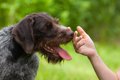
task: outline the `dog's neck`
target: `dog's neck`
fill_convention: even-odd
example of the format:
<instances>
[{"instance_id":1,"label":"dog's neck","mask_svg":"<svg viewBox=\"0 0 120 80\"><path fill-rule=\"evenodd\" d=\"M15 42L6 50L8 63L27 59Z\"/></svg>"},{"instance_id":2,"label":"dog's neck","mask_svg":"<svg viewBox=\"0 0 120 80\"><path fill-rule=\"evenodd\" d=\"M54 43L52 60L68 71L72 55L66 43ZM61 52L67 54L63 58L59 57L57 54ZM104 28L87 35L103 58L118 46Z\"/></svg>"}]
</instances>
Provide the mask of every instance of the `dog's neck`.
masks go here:
<instances>
[{"instance_id":1,"label":"dog's neck","mask_svg":"<svg viewBox=\"0 0 120 80\"><path fill-rule=\"evenodd\" d=\"M31 56L31 55L26 53L20 45L16 42L14 38L11 40L10 50L12 54L12 56L15 58L12 58L16 60L15 61L19 59L21 56L22 58L25 57L26 58Z\"/></svg>"}]
</instances>

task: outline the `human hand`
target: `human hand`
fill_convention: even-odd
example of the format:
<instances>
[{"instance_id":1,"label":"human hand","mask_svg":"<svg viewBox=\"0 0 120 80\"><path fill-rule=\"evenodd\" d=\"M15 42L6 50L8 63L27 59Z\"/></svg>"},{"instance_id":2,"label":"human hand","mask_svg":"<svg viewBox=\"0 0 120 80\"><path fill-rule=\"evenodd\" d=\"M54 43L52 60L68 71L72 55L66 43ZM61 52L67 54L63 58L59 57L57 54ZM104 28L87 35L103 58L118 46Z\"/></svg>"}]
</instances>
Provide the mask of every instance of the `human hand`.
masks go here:
<instances>
[{"instance_id":1,"label":"human hand","mask_svg":"<svg viewBox=\"0 0 120 80\"><path fill-rule=\"evenodd\" d=\"M79 26L77 27L77 31L75 31L73 40L73 44L76 52L84 55L89 57L93 56L97 53L96 50L96 49L92 40L86 32Z\"/></svg>"}]
</instances>

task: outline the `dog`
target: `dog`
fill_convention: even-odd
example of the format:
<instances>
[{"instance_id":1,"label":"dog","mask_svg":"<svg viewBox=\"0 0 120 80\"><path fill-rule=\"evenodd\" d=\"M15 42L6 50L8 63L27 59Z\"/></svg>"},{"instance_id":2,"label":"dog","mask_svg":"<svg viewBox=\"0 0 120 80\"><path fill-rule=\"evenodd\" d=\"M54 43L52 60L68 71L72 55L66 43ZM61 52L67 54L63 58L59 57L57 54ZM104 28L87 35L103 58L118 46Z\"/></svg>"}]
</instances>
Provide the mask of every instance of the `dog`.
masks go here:
<instances>
[{"instance_id":1,"label":"dog","mask_svg":"<svg viewBox=\"0 0 120 80\"><path fill-rule=\"evenodd\" d=\"M56 19L45 13L34 13L27 16L22 20L16 24L12 26L8 27L5 28L0 31L0 80L35 80L35 77L37 73L39 62L37 55L34 53L38 52L42 55L44 55L45 59L47 59L48 62L54 63L58 63L62 61L63 60L71 60L71 56L65 50L60 47L61 44L65 44L72 40L73 36L73 32L71 29L59 24L59 21Z\"/></svg>"}]
</instances>

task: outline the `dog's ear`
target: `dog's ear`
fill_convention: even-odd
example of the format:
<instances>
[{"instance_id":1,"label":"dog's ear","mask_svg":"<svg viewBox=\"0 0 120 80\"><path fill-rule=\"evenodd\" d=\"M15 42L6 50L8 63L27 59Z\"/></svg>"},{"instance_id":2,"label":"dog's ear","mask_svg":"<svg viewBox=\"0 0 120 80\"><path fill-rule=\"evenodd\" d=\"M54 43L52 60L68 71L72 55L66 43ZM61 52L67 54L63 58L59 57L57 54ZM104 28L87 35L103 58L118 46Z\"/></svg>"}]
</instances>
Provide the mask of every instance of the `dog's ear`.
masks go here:
<instances>
[{"instance_id":1,"label":"dog's ear","mask_svg":"<svg viewBox=\"0 0 120 80\"><path fill-rule=\"evenodd\" d=\"M13 28L12 32L13 36L17 42L21 45L25 52L30 54L31 52L32 54L34 46L33 35L33 31L32 27L34 23L34 22L33 18L29 17L26 17L26 18L21 21L21 22L16 25L17 26Z\"/></svg>"}]
</instances>

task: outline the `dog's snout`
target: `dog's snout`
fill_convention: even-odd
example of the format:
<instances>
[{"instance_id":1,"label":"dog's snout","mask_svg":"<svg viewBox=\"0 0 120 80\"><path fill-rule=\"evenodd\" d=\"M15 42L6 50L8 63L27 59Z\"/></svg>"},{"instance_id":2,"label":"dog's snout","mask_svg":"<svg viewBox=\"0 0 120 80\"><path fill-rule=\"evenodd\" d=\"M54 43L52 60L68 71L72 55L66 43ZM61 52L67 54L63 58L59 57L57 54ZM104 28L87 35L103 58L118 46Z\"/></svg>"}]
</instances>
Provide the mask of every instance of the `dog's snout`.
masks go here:
<instances>
[{"instance_id":1,"label":"dog's snout","mask_svg":"<svg viewBox=\"0 0 120 80\"><path fill-rule=\"evenodd\" d=\"M69 26L66 31L67 31L67 35L71 37L73 37L74 33Z\"/></svg>"},{"instance_id":2,"label":"dog's snout","mask_svg":"<svg viewBox=\"0 0 120 80\"><path fill-rule=\"evenodd\" d=\"M70 35L73 37L74 36L74 32L72 31Z\"/></svg>"},{"instance_id":3,"label":"dog's snout","mask_svg":"<svg viewBox=\"0 0 120 80\"><path fill-rule=\"evenodd\" d=\"M66 27L61 25L60 30L61 28L61 32L65 32L66 34L69 38L73 38L74 33L71 29L70 27Z\"/></svg>"},{"instance_id":4,"label":"dog's snout","mask_svg":"<svg viewBox=\"0 0 120 80\"><path fill-rule=\"evenodd\" d=\"M74 34L73 31L69 31L67 34L69 35L67 36L73 37Z\"/></svg>"}]
</instances>

